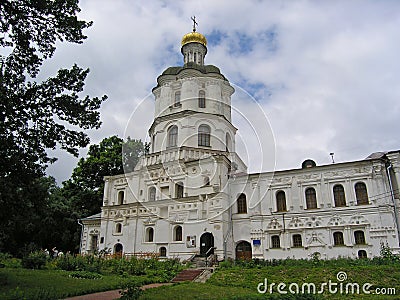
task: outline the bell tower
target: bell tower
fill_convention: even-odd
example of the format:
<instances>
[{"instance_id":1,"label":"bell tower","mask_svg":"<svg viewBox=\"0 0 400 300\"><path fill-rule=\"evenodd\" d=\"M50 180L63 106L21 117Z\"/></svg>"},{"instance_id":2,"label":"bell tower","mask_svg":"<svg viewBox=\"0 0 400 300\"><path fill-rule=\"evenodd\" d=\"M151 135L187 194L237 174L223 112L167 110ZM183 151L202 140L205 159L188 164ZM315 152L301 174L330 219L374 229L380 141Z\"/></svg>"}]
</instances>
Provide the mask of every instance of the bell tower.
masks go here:
<instances>
[{"instance_id":1,"label":"bell tower","mask_svg":"<svg viewBox=\"0 0 400 300\"><path fill-rule=\"evenodd\" d=\"M239 170L245 170L246 166L235 153L235 137L237 129L231 122L231 97L234 91L227 78L223 75L218 67L205 64L205 56L207 52L207 40L204 35L196 31L197 22L193 16L193 30L183 36L181 43L181 52L183 56L183 66L175 66L167 68L157 79L157 86L153 88L152 92L154 96L155 104L154 120L149 130L151 145L150 154L166 156L172 161L196 152L199 159L205 155L220 155L240 166Z\"/></svg>"}]
</instances>

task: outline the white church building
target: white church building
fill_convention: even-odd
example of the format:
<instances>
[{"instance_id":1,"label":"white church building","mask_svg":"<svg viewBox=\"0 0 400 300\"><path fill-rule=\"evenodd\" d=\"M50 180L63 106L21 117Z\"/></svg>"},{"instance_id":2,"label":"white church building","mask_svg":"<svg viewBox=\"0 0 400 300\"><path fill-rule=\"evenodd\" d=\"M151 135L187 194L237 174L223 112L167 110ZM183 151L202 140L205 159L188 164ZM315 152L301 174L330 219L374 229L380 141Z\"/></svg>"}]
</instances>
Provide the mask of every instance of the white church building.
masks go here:
<instances>
[{"instance_id":1,"label":"white church building","mask_svg":"<svg viewBox=\"0 0 400 300\"><path fill-rule=\"evenodd\" d=\"M207 48L206 38L194 30L182 38L183 66L169 67L157 79L157 86L153 88L155 107L154 119L149 131L151 143L150 151L142 157L133 172L105 178L104 198L101 213L81 220L83 225L80 252L85 254L104 249L110 249L112 253L117 254L188 259L196 255L206 256L213 254L220 260L228 258L239 259L259 258L263 259L306 258L317 255L324 259L343 257L373 257L379 255L381 243L387 244L394 252L399 252L399 217L400 151L377 152L362 160L318 166L311 160L307 160L297 169L248 174L246 166L235 151L235 137L237 130L231 120L231 97L235 91L218 67L204 64Z\"/></svg>"}]
</instances>

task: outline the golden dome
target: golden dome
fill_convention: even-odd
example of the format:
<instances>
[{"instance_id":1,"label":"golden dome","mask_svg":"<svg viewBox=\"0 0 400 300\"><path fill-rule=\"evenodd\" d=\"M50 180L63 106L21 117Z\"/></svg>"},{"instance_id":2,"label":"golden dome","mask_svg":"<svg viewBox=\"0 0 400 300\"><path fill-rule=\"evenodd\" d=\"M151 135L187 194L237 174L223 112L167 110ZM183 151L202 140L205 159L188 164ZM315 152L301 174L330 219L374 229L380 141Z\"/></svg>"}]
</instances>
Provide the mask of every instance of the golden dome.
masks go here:
<instances>
[{"instance_id":1,"label":"golden dome","mask_svg":"<svg viewBox=\"0 0 400 300\"><path fill-rule=\"evenodd\" d=\"M183 46L189 43L200 43L204 45L205 46L207 45L207 41L204 35L201 34L197 32L191 32L184 35L181 42L181 46Z\"/></svg>"}]
</instances>

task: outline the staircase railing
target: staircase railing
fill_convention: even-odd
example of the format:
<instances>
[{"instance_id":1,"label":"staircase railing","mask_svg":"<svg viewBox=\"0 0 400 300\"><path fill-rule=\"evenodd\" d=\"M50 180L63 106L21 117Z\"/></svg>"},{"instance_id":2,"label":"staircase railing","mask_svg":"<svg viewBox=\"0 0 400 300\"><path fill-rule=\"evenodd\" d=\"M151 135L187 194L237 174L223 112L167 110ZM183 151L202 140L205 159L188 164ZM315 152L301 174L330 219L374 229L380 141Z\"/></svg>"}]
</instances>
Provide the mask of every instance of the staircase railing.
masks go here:
<instances>
[{"instance_id":1,"label":"staircase railing","mask_svg":"<svg viewBox=\"0 0 400 300\"><path fill-rule=\"evenodd\" d=\"M209 253L217 247L210 247L205 254L205 263L206 267L208 267L209 261L208 256L209 258ZM214 257L213 256L210 262L211 263L210 266L214 265L213 264Z\"/></svg>"}]
</instances>

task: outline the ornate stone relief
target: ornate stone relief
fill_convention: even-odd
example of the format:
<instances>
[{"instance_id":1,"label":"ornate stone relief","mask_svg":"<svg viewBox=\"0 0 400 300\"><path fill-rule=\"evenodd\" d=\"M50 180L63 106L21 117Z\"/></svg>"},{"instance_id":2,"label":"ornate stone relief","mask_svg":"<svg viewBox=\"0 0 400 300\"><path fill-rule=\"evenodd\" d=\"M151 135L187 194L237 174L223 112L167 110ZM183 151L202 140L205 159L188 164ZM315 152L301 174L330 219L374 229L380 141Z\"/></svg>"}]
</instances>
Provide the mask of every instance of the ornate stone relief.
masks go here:
<instances>
[{"instance_id":1,"label":"ornate stone relief","mask_svg":"<svg viewBox=\"0 0 400 300\"><path fill-rule=\"evenodd\" d=\"M304 224L303 223L299 217L292 217L291 221L289 223L289 227L292 228L299 228L304 226Z\"/></svg>"},{"instance_id":2,"label":"ornate stone relief","mask_svg":"<svg viewBox=\"0 0 400 300\"><path fill-rule=\"evenodd\" d=\"M346 225L345 221L340 217L338 215L334 215L328 222L328 226L342 226Z\"/></svg>"},{"instance_id":3,"label":"ornate stone relief","mask_svg":"<svg viewBox=\"0 0 400 300\"><path fill-rule=\"evenodd\" d=\"M326 244L323 240L323 236L320 232L320 234L315 233L317 232L312 232L311 234L307 234L306 237L306 247L311 247L326 246Z\"/></svg>"},{"instance_id":4,"label":"ornate stone relief","mask_svg":"<svg viewBox=\"0 0 400 300\"><path fill-rule=\"evenodd\" d=\"M276 218L273 218L269 224L267 226L267 230L271 230L282 229L283 227Z\"/></svg>"},{"instance_id":5,"label":"ornate stone relief","mask_svg":"<svg viewBox=\"0 0 400 300\"><path fill-rule=\"evenodd\" d=\"M307 228L308 227L312 227L312 228L316 227L320 227L322 224L322 218L320 217L309 217L311 218L307 218L305 222Z\"/></svg>"}]
</instances>

